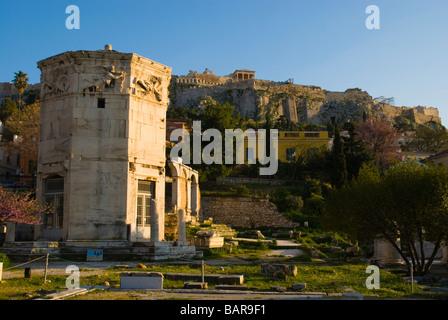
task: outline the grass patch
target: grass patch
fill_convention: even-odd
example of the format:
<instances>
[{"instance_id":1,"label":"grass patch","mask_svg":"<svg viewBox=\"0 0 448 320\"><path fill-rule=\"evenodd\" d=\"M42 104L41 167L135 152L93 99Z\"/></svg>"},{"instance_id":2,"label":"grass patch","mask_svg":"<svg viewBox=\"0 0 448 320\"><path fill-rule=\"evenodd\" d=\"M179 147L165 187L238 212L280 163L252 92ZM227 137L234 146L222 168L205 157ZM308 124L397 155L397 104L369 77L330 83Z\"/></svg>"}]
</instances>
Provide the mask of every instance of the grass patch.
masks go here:
<instances>
[{"instance_id":1,"label":"grass patch","mask_svg":"<svg viewBox=\"0 0 448 320\"><path fill-rule=\"evenodd\" d=\"M43 296L48 293L52 291L60 291L65 290L65 286L66 276L57 276L47 277L47 281L51 279L51 282L43 283L43 276L32 276L28 279L22 278L15 278L4 280L0 283L0 300L22 300L34 298Z\"/></svg>"},{"instance_id":2,"label":"grass patch","mask_svg":"<svg viewBox=\"0 0 448 320\"><path fill-rule=\"evenodd\" d=\"M344 293L349 287L357 292L368 295L374 294L382 298L391 298L404 299L408 298L423 299L447 299L447 294L423 291L418 285L414 286L414 294L411 295L411 286L404 282L401 276L387 269L380 269L380 290L370 290L366 288L365 282L368 276L365 272L367 265L363 263L326 263L322 264L306 263L293 263L298 267L297 277L289 277L285 280L279 280L261 274L261 267L258 263L240 265L205 265L205 274L244 274L244 284L253 290L270 291L271 286L282 286L289 289L293 283L307 283L307 291L333 293ZM54 290L58 291L65 290L66 275L50 275L46 277L51 283L42 284L43 276L33 276L29 279L15 278L4 280L0 285L0 300L21 300L39 297ZM172 265L168 264L150 265L145 269L115 269L111 268L104 270L102 274L84 276L81 273L80 286L104 286L107 281L111 287L119 287L120 279L120 273L124 271L140 271L170 273L190 273L201 274L200 263L185 265ZM164 279L164 288L168 289L183 288L184 281ZM106 299L115 299L114 292L107 290L103 291L95 290L95 298L100 296ZM118 295L116 299L133 299L132 295L126 297Z\"/></svg>"},{"instance_id":3,"label":"grass patch","mask_svg":"<svg viewBox=\"0 0 448 320\"><path fill-rule=\"evenodd\" d=\"M223 185L207 186L207 188L201 189L201 197L239 197L241 196L246 197L261 198L266 199L270 195L274 194L278 190L278 186L273 186L266 184L248 183L238 185ZM282 188L290 192L295 193L300 193L300 194L304 192L304 185L302 181L298 181L294 184L281 186Z\"/></svg>"}]
</instances>

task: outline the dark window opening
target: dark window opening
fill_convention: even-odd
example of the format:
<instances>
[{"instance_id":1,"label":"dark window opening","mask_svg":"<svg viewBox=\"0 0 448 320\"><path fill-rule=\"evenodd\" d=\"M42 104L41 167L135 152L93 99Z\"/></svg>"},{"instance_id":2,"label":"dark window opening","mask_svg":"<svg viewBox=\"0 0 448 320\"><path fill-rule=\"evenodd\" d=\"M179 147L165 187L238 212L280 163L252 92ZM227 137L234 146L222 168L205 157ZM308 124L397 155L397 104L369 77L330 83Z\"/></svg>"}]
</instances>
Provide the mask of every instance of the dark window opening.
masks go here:
<instances>
[{"instance_id":1,"label":"dark window opening","mask_svg":"<svg viewBox=\"0 0 448 320\"><path fill-rule=\"evenodd\" d=\"M98 98L98 108L105 108L106 103L106 99L104 98Z\"/></svg>"}]
</instances>

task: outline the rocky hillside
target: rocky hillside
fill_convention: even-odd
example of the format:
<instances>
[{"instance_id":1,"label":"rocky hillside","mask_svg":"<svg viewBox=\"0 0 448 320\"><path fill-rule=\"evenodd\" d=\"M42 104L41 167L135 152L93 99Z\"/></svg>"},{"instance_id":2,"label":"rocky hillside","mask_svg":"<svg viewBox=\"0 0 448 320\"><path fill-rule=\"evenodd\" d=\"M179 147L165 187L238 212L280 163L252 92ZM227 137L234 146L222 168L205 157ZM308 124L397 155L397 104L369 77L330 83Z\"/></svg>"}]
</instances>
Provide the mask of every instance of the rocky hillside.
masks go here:
<instances>
[{"instance_id":1,"label":"rocky hillside","mask_svg":"<svg viewBox=\"0 0 448 320\"><path fill-rule=\"evenodd\" d=\"M182 106L186 108L201 106L208 98L220 103L228 102L236 107L242 116L250 118L261 118L265 112L269 112L275 117L284 116L292 122L306 122L323 125L329 124L333 117L337 122L358 121L366 118L375 117L385 118L392 123L423 123L432 122L441 123L438 110L434 108L420 107L398 107L376 101L368 93L357 88L349 89L344 92L331 92L315 86L306 86L287 83L253 79L236 82L229 81L223 84L179 83L176 79L173 75L170 91L170 100L173 107Z\"/></svg>"}]
</instances>

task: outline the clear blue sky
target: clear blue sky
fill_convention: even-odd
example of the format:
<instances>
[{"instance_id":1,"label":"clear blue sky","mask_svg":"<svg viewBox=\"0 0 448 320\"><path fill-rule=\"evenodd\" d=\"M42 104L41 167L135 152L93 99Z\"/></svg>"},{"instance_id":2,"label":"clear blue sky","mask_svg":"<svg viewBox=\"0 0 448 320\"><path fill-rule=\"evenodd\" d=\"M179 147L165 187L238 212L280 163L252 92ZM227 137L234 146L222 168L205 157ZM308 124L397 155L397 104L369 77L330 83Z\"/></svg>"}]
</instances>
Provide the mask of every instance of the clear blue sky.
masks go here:
<instances>
[{"instance_id":1,"label":"clear blue sky","mask_svg":"<svg viewBox=\"0 0 448 320\"><path fill-rule=\"evenodd\" d=\"M190 70L204 71L207 67L219 75L226 75L240 68L256 70L256 78L281 81L293 78L296 84L316 85L328 90L339 91L357 87L367 91L374 97L382 96L395 98L395 104L401 106L433 106L439 109L444 125L448 123L448 0L442 0L245 0L144 0L125 1L29 0L0 0L0 82L12 81L14 72L21 70L28 73L31 83L39 82L40 72L36 65L36 61L70 50L99 50L109 43L118 51L136 53L171 67L175 75L185 75ZM78 5L80 12L80 30L68 30L65 25L67 5ZM365 12L368 5L377 5L380 10L380 30L368 30L364 24L368 16Z\"/></svg>"}]
</instances>

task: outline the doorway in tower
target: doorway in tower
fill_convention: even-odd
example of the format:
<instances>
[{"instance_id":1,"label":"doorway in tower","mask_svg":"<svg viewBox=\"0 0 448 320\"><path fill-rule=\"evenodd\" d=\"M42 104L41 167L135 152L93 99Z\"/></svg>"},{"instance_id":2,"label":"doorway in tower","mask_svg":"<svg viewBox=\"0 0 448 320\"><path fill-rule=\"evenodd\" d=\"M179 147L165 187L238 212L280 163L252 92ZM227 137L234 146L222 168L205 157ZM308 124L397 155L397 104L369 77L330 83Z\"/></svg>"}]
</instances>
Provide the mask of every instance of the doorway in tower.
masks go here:
<instances>
[{"instance_id":1,"label":"doorway in tower","mask_svg":"<svg viewBox=\"0 0 448 320\"><path fill-rule=\"evenodd\" d=\"M64 177L57 177L49 178L44 181L44 201L53 207L53 210L49 213L44 215L43 224L43 234L42 232L43 239L53 241L57 241L61 240L62 236L63 220L64 212L63 208L64 196Z\"/></svg>"},{"instance_id":2,"label":"doorway in tower","mask_svg":"<svg viewBox=\"0 0 448 320\"><path fill-rule=\"evenodd\" d=\"M150 240L150 231L151 203L151 199L154 199L155 195L155 182L151 181L139 180L138 183L137 201L136 224L136 237L141 240L145 239Z\"/></svg>"}]
</instances>

